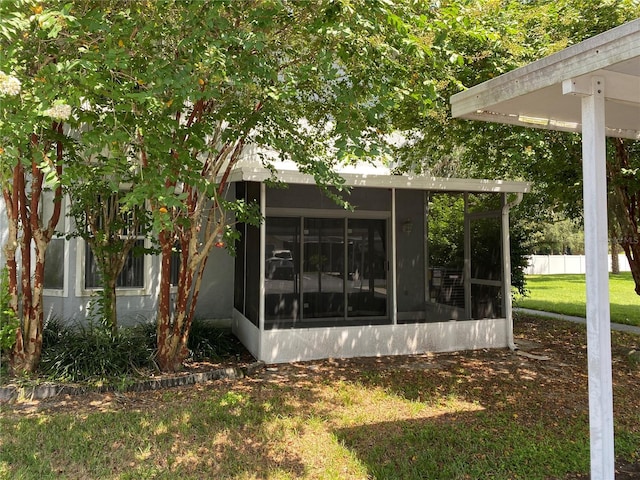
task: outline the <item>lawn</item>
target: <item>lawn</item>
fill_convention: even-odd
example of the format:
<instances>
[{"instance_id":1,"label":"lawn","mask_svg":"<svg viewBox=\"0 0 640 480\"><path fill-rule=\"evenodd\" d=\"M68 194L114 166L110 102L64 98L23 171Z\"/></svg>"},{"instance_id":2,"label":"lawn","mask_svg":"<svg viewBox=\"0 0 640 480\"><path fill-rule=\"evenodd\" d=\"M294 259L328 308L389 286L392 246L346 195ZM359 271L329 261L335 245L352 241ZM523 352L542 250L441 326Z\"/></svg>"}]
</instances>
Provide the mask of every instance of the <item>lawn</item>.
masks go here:
<instances>
[{"instance_id":1,"label":"lawn","mask_svg":"<svg viewBox=\"0 0 640 480\"><path fill-rule=\"evenodd\" d=\"M588 420L585 337L584 326L553 320L519 318L516 324L516 341L535 355L550 357L546 361L521 356L507 350L488 350L412 356L318 361L269 367L254 376L235 381L226 380L162 391L114 394L94 394L1 406L0 416L0 479L102 478L107 479L426 479L582 479L589 469ZM640 412L636 406L640 380L638 367L627 354L633 348L640 349L640 337L613 331L613 369L615 392L616 454L625 467L640 474Z\"/></svg>"},{"instance_id":2,"label":"lawn","mask_svg":"<svg viewBox=\"0 0 640 480\"><path fill-rule=\"evenodd\" d=\"M526 287L529 292L528 296L517 298L514 306L575 316L586 317L586 296L585 275L574 275L562 274L560 275L530 275L526 277ZM640 326L640 297L634 291L634 283L629 271L614 275L610 273L610 309L612 322Z\"/></svg>"}]
</instances>

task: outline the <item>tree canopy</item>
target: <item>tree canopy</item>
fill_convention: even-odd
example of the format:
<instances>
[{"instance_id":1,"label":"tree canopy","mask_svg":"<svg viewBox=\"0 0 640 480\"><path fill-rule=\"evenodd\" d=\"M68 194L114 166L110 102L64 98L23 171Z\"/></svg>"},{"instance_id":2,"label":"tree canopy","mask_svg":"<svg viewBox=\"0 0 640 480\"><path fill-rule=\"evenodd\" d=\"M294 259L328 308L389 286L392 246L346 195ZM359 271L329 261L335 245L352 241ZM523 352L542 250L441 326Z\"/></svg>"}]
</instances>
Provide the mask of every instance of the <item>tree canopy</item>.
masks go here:
<instances>
[{"instance_id":1,"label":"tree canopy","mask_svg":"<svg viewBox=\"0 0 640 480\"><path fill-rule=\"evenodd\" d=\"M226 197L228 174L236 163L251 150L267 165L274 159L292 160L322 186L332 185L341 191L342 179L332 171L336 163L378 158L385 153L387 136L394 128L389 113L407 96L407 59L429 57L429 45L410 33L407 23L416 13L403 3L327 1L293 3L278 1L185 1L133 2L113 0L38 3L18 0L0 6L2 47L0 67L11 102L3 105L0 133L3 145L3 191L11 193L13 174L27 164L32 175L46 175L50 185L63 189L70 199L77 232L91 246L105 284L104 314L115 331L115 277L132 242L124 240L133 229L115 219L128 218L135 212L146 211L149 215L148 229L163 257L158 320L159 361L163 369L176 369L186 353L186 344L204 268L211 248L233 240L230 212L240 221L260 221L255 207ZM42 225L31 180L27 176L17 205L33 218L32 225ZM169 264L175 252L181 258L175 310L169 308ZM15 243L28 250L32 238L17 234ZM17 214L10 221L17 233L25 224ZM38 344L39 329L28 335ZM34 323L42 324L41 312ZM431 98L421 95L423 105ZM34 288L41 292L41 279Z\"/></svg>"},{"instance_id":2,"label":"tree canopy","mask_svg":"<svg viewBox=\"0 0 640 480\"><path fill-rule=\"evenodd\" d=\"M529 195L530 213L562 208L570 217L580 210L580 143L570 135L451 120L447 101L453 93L636 17L639 9L633 0L486 1L322 0L295 3L282 0L231 0L210 2L175 0L129 2L124 0L53 1L42 4L32 0L7 0L0 4L0 176L9 222L9 243L6 248L11 308L24 316L16 348L36 347L20 354L25 369L34 369L41 341L43 255L58 223L63 192L69 199L77 233L93 250L105 286L104 313L115 333L115 279L134 237L145 234L162 256L158 337L161 367L175 370L183 357L205 264L213 247L233 244L233 221L261 221L255 205L227 197L229 172L245 155L254 154L267 166L275 159L291 160L323 186L343 187L333 168L339 163L384 158L393 161L399 171L429 172L441 176L497 177L534 180L538 195ZM611 146L617 180L611 191L619 201L619 238L631 238L623 207L638 200L637 145ZM170 309L170 263L177 254L180 263L176 308ZM39 207L43 190L54 191L54 214L44 219ZM395 149L389 138L401 131L403 144ZM19 283L16 253L21 249L23 266ZM36 250L35 267L30 265L30 248ZM348 206L348 195L334 197ZM638 220L632 210L631 227Z\"/></svg>"}]
</instances>

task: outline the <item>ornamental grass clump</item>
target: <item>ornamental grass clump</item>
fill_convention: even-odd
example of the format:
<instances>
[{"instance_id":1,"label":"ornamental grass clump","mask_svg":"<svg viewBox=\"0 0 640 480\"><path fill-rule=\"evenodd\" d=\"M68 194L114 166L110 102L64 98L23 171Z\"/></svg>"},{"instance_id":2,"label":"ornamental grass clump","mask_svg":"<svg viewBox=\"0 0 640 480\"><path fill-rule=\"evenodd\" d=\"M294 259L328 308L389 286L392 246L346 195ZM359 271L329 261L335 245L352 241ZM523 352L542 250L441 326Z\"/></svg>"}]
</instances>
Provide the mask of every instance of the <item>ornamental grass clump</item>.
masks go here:
<instances>
[{"instance_id":1,"label":"ornamental grass clump","mask_svg":"<svg viewBox=\"0 0 640 480\"><path fill-rule=\"evenodd\" d=\"M155 363L157 324L149 322L144 322L132 327L123 327L114 335L108 326L93 323L68 325L58 318L53 318L46 323L43 333L43 350L40 369L42 375L53 380L75 382L100 382L139 376L145 372L158 369ZM190 361L216 360L237 356L243 350L239 341L228 328L222 328L209 321L198 319L194 322L189 342Z\"/></svg>"},{"instance_id":2,"label":"ornamental grass clump","mask_svg":"<svg viewBox=\"0 0 640 480\"><path fill-rule=\"evenodd\" d=\"M153 367L154 348L142 328L123 328L115 335L107 328L95 324L67 326L56 320L47 322L44 332L43 350L40 367L41 374L54 379L75 382L99 381L126 376L135 376L142 370Z\"/></svg>"},{"instance_id":3,"label":"ornamental grass clump","mask_svg":"<svg viewBox=\"0 0 640 480\"><path fill-rule=\"evenodd\" d=\"M229 329L221 327L212 322L200 319L195 319L192 325L188 343L191 360L219 360L237 355L241 350L241 345L238 339L233 335Z\"/></svg>"}]
</instances>

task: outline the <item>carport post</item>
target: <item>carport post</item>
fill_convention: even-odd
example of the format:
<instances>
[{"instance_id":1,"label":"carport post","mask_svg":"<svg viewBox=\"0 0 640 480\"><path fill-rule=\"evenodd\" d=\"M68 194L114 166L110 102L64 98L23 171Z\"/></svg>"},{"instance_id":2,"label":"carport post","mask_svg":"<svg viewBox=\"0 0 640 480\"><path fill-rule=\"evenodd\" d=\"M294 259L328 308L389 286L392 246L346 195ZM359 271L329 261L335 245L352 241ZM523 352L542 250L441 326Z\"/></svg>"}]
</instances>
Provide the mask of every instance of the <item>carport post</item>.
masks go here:
<instances>
[{"instance_id":1,"label":"carport post","mask_svg":"<svg viewBox=\"0 0 640 480\"><path fill-rule=\"evenodd\" d=\"M613 480L615 471L611 353L608 264L608 237L606 175L605 117L605 86L603 77L592 76L591 81L591 91L582 98L583 181L587 311L587 346L588 354L591 478L595 480Z\"/></svg>"}]
</instances>

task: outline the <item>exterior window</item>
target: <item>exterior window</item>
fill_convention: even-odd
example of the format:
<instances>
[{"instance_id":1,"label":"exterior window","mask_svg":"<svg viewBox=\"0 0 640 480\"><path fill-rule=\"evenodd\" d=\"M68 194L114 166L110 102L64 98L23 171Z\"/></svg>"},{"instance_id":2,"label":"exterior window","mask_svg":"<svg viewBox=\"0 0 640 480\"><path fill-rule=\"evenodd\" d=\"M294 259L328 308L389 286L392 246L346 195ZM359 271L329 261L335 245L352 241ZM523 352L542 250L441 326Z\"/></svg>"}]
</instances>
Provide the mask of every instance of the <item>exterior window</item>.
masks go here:
<instances>
[{"instance_id":1,"label":"exterior window","mask_svg":"<svg viewBox=\"0 0 640 480\"><path fill-rule=\"evenodd\" d=\"M181 260L180 256L181 250L178 242L174 246L172 253L170 267L170 284L174 287L178 285L180 269L180 260Z\"/></svg>"},{"instance_id":2,"label":"exterior window","mask_svg":"<svg viewBox=\"0 0 640 480\"><path fill-rule=\"evenodd\" d=\"M62 290L64 287L64 265L65 239L55 238L50 241L45 254L44 283L43 285L45 289L58 290Z\"/></svg>"},{"instance_id":3,"label":"exterior window","mask_svg":"<svg viewBox=\"0 0 640 480\"><path fill-rule=\"evenodd\" d=\"M386 236L386 220L353 220L349 219L348 224L348 253L347 257L348 267L347 283L348 301L348 317L380 316L387 314L387 259Z\"/></svg>"},{"instance_id":4,"label":"exterior window","mask_svg":"<svg viewBox=\"0 0 640 480\"><path fill-rule=\"evenodd\" d=\"M47 247L45 254L44 280L43 285L44 289L49 291L44 294L59 295L64 288L65 272L65 248L66 240L63 238L58 238L54 235ZM54 205L54 192L48 189L42 191L41 212L41 217L44 225L47 225L53 213ZM56 226L57 231L64 230L65 214L64 207L65 203L62 199L61 211L59 220ZM52 290L58 291L55 294Z\"/></svg>"},{"instance_id":5,"label":"exterior window","mask_svg":"<svg viewBox=\"0 0 640 480\"><path fill-rule=\"evenodd\" d=\"M344 282L345 276L345 248L344 219L316 219L310 218L305 220L304 238L303 279L303 310L305 317L313 318L332 317L344 317L345 307Z\"/></svg>"},{"instance_id":6,"label":"exterior window","mask_svg":"<svg viewBox=\"0 0 640 480\"><path fill-rule=\"evenodd\" d=\"M108 223L112 234L119 232L120 238L124 240L135 237L135 243L128 253L121 271L116 280L116 288L140 289L145 287L145 258L144 254L145 238L140 229L134 225L134 214L130 212L124 215L120 212L118 198L112 196L102 200L107 210L107 219L100 215L96 220L100 229ZM102 283L94 254L89 244L85 240L84 269L84 288L89 289L102 288Z\"/></svg>"},{"instance_id":7,"label":"exterior window","mask_svg":"<svg viewBox=\"0 0 640 480\"><path fill-rule=\"evenodd\" d=\"M118 277L115 285L119 288L144 288L144 255L138 253L144 246L144 239L140 238L136 242L134 246L129 253L123 268ZM93 253L88 245L85 242L85 288L90 289L100 288L102 284L97 266Z\"/></svg>"},{"instance_id":8,"label":"exterior window","mask_svg":"<svg viewBox=\"0 0 640 480\"><path fill-rule=\"evenodd\" d=\"M266 285L266 301L265 310L267 318L273 320L283 319L295 322L300 320L300 254L300 218L268 218L266 228L266 263L265 267Z\"/></svg>"}]
</instances>

